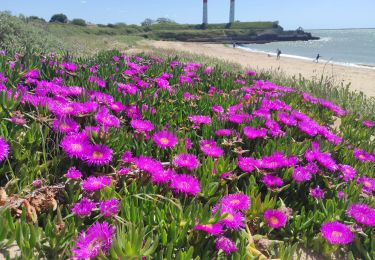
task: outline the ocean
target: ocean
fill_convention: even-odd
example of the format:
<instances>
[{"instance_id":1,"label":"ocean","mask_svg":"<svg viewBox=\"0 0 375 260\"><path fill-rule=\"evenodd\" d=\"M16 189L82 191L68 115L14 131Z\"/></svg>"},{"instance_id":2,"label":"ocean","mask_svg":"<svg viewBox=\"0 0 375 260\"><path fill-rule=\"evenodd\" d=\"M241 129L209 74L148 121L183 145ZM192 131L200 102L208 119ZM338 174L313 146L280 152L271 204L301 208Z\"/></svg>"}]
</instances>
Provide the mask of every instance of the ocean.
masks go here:
<instances>
[{"instance_id":1,"label":"ocean","mask_svg":"<svg viewBox=\"0 0 375 260\"><path fill-rule=\"evenodd\" d=\"M342 29L338 30L305 30L309 32L313 34L311 35L320 37L320 40L285 42L275 42L263 44L247 44L240 47L246 49L275 55L277 49L280 49L282 53L281 57L285 56L297 58L301 59L314 60L318 53L321 55L320 62L328 62L351 66L366 66L375 67L375 29Z\"/></svg>"}]
</instances>

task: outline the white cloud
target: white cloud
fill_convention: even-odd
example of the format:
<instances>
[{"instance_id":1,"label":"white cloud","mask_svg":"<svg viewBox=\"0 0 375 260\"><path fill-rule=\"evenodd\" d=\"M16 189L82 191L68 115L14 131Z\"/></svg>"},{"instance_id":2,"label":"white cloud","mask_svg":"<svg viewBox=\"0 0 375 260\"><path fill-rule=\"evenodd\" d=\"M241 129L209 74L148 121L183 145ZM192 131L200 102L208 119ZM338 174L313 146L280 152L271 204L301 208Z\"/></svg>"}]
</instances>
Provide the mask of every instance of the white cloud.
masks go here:
<instances>
[{"instance_id":1,"label":"white cloud","mask_svg":"<svg viewBox=\"0 0 375 260\"><path fill-rule=\"evenodd\" d=\"M85 0L81 0L81 4L86 4L88 2Z\"/></svg>"}]
</instances>

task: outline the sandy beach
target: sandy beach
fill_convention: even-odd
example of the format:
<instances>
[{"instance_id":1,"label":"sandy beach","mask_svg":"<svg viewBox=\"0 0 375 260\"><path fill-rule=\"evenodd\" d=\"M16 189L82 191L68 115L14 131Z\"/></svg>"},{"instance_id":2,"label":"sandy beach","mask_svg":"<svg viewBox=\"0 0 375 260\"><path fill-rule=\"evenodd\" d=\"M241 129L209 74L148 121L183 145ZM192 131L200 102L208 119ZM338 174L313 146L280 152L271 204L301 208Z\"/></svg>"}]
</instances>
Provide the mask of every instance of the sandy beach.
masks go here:
<instances>
[{"instance_id":1,"label":"sandy beach","mask_svg":"<svg viewBox=\"0 0 375 260\"><path fill-rule=\"evenodd\" d=\"M278 70L289 76L300 75L308 79L320 79L321 75L328 77L338 84L342 82L346 85L347 83L351 83L350 89L357 91L361 91L369 97L375 97L375 69L371 68L360 68L321 62L317 63L310 61L285 57L281 56L281 60L277 60L274 56L268 56L267 54L252 52L238 48L233 49L222 44L198 43L179 42L157 41L147 41L147 44L155 48L165 49L169 49L188 52L194 54L203 55L224 60L242 65L245 68L250 68L256 70Z\"/></svg>"}]
</instances>

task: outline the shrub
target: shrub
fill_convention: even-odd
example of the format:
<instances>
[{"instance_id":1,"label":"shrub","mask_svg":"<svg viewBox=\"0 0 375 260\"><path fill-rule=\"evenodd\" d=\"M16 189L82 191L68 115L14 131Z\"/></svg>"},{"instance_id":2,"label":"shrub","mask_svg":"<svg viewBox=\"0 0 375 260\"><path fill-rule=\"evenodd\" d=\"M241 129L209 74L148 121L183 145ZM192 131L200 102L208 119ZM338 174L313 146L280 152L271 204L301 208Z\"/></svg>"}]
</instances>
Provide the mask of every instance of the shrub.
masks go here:
<instances>
[{"instance_id":1,"label":"shrub","mask_svg":"<svg viewBox=\"0 0 375 260\"><path fill-rule=\"evenodd\" d=\"M81 19L77 18L79 19L74 19L71 21L71 25L72 24L79 26L85 26L87 25L85 20Z\"/></svg>"},{"instance_id":2,"label":"shrub","mask_svg":"<svg viewBox=\"0 0 375 260\"><path fill-rule=\"evenodd\" d=\"M66 15L64 14L56 14L52 16L50 20L51 23L54 22L64 23L68 23L68 19Z\"/></svg>"}]
</instances>

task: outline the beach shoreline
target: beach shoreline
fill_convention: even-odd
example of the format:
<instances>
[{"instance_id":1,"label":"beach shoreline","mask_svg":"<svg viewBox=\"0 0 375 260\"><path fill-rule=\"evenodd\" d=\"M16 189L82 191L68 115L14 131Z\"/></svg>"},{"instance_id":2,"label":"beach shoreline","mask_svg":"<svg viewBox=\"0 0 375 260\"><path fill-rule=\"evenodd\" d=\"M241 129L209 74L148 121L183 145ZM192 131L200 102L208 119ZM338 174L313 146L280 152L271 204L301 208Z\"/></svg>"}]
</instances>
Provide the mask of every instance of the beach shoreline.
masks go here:
<instances>
[{"instance_id":1,"label":"beach shoreline","mask_svg":"<svg viewBox=\"0 0 375 260\"><path fill-rule=\"evenodd\" d=\"M337 85L343 84L345 86L350 83L349 88L354 91L362 92L369 97L375 97L375 70L373 67L359 66L350 66L334 63L321 62L317 63L309 59L300 59L288 56L288 57L282 55L278 61L275 56L266 53L256 52L249 49L239 48L233 48L223 44L203 43L183 42L161 41L147 41L146 45L153 48L187 52L196 55L203 55L208 57L215 58L238 64L245 68L249 68L259 72L260 70L267 71L277 71L291 77L300 75L307 79L316 80L322 77L328 77Z\"/></svg>"}]
</instances>

